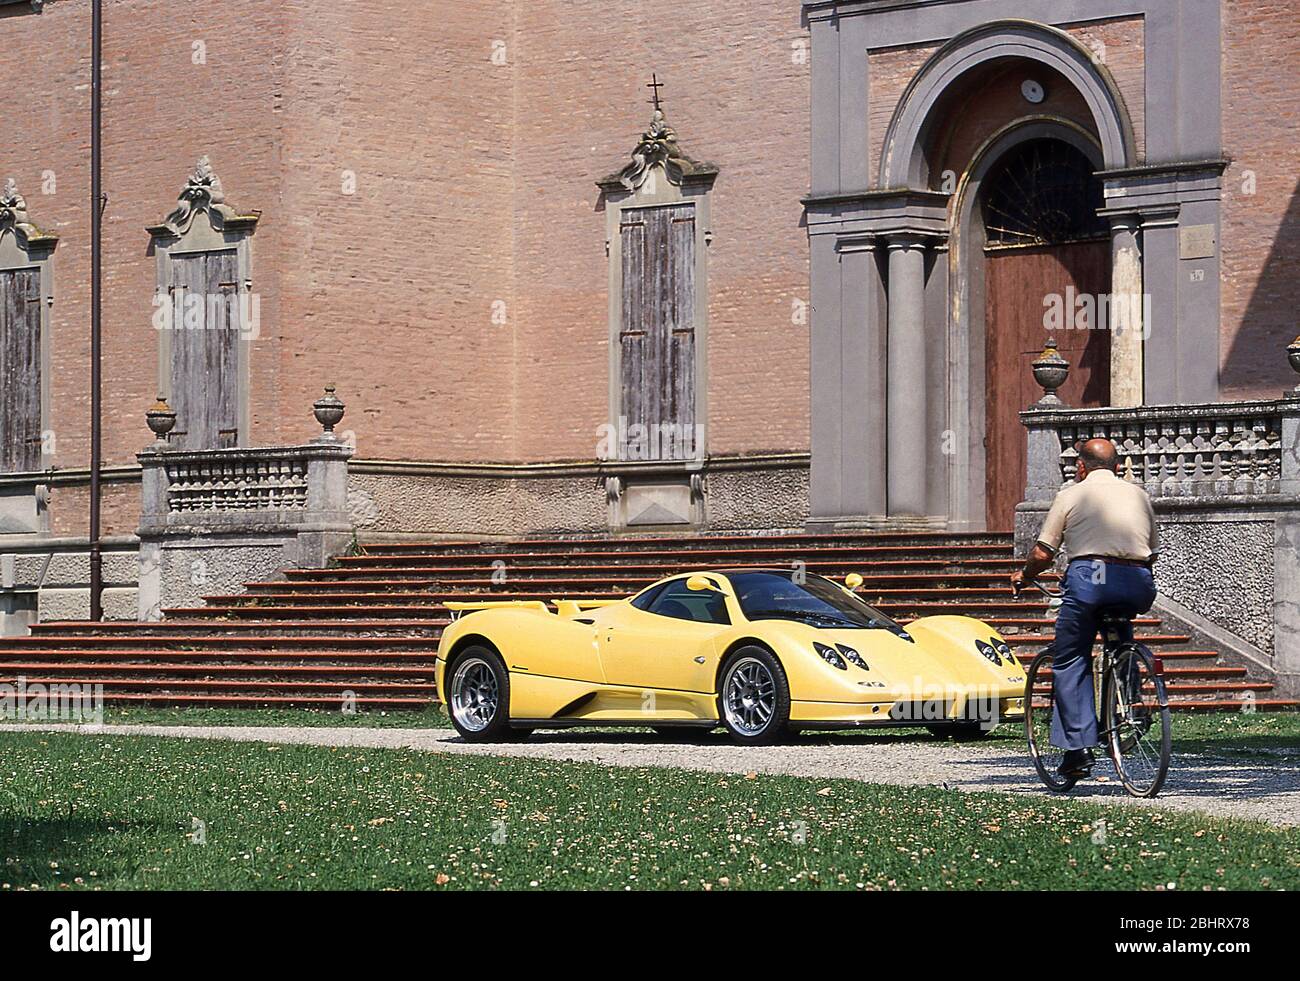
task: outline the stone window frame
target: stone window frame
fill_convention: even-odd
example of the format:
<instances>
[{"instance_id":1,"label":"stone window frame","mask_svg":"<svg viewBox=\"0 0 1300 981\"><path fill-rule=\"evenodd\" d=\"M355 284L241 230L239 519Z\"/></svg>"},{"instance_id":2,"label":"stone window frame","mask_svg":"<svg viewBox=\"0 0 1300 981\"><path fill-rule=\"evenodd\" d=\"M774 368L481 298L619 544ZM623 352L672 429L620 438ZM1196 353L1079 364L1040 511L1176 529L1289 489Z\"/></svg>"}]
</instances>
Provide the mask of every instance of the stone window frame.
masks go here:
<instances>
[{"instance_id":1,"label":"stone window frame","mask_svg":"<svg viewBox=\"0 0 1300 981\"><path fill-rule=\"evenodd\" d=\"M172 256L233 250L236 254L238 294L251 294L253 269L252 240L261 212L255 209L244 213L226 204L220 179L212 168L209 157L203 155L180 192L177 205L160 223L146 227L150 237L150 250L156 258L156 296L169 296L174 286ZM250 446L250 388L251 336L241 331L237 348L237 446ZM157 390L164 399L172 399L171 373L173 353L172 330L159 331L157 371ZM201 213L205 220L197 220Z\"/></svg>"},{"instance_id":2,"label":"stone window frame","mask_svg":"<svg viewBox=\"0 0 1300 981\"><path fill-rule=\"evenodd\" d=\"M0 195L0 271L35 269L39 272L41 298L40 331L40 428L43 435L52 432L52 359L53 341L52 312L55 296L53 255L59 241L59 235L41 229L30 220L25 199L21 195L13 178L8 178ZM56 453L51 451L51 441L42 438L40 471L46 471L54 465Z\"/></svg>"},{"instance_id":3,"label":"stone window frame","mask_svg":"<svg viewBox=\"0 0 1300 981\"><path fill-rule=\"evenodd\" d=\"M716 165L690 158L678 146L676 133L668 124L662 111L656 108L649 125L632 152L631 161L620 170L597 181L606 220L605 250L607 255L609 367L608 422L617 431L622 411L622 366L620 336L622 316L623 266L621 226L625 212L682 204L693 204L695 221L695 284L694 307L695 385L695 424L708 442L708 313L709 309L708 252L712 240L711 192L719 170ZM655 461L666 466L680 466L682 470L696 469L707 452L707 445L697 446L695 460Z\"/></svg>"}]
</instances>

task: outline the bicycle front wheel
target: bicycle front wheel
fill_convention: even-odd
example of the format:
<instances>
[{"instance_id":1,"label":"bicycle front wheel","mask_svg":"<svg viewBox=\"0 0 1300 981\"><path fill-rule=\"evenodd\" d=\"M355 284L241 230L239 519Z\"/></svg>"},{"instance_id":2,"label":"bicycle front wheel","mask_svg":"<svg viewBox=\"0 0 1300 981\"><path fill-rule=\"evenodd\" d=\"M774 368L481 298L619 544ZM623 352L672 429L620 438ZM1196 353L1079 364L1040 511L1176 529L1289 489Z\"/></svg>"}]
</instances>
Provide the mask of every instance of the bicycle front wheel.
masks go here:
<instances>
[{"instance_id":1,"label":"bicycle front wheel","mask_svg":"<svg viewBox=\"0 0 1300 981\"><path fill-rule=\"evenodd\" d=\"M1139 797L1154 797L1165 781L1171 757L1171 719L1164 679L1157 673L1155 660L1147 650L1135 644L1127 644L1120 648L1111 660L1103 680L1102 693L1104 739L1120 780L1129 794Z\"/></svg>"},{"instance_id":2,"label":"bicycle front wheel","mask_svg":"<svg viewBox=\"0 0 1300 981\"><path fill-rule=\"evenodd\" d=\"M1071 790L1077 781L1075 777L1064 777L1057 773L1063 759L1063 751L1051 744L1051 730L1054 708L1054 691L1051 668L1052 652L1050 648L1035 656L1027 673L1025 696L1025 725L1028 747L1040 780L1052 791L1062 793Z\"/></svg>"}]
</instances>

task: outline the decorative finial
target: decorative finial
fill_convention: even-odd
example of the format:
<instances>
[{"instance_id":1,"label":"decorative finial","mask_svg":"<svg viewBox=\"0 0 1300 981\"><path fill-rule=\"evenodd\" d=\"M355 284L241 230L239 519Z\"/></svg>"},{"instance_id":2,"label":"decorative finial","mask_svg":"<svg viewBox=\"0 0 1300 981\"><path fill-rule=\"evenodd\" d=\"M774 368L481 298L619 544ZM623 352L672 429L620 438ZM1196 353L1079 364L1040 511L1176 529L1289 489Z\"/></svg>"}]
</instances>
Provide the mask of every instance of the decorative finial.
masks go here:
<instances>
[{"instance_id":1,"label":"decorative finial","mask_svg":"<svg viewBox=\"0 0 1300 981\"><path fill-rule=\"evenodd\" d=\"M324 430L320 439L331 440L338 438L334 435L334 429L344 416L345 405L335 394L335 385L326 385L324 390L325 394L313 404L315 418Z\"/></svg>"},{"instance_id":2,"label":"decorative finial","mask_svg":"<svg viewBox=\"0 0 1300 981\"><path fill-rule=\"evenodd\" d=\"M1032 369L1035 380L1044 391L1044 396L1035 404L1039 406L1058 406L1063 404L1056 392L1065 383L1069 373L1069 362L1060 355L1054 338L1049 337L1047 344L1040 356L1032 362Z\"/></svg>"},{"instance_id":3,"label":"decorative finial","mask_svg":"<svg viewBox=\"0 0 1300 981\"><path fill-rule=\"evenodd\" d=\"M169 434L175 426L177 415L170 407L162 394L158 394L155 404L146 413L146 421L150 429L155 435L159 443L166 443L169 438Z\"/></svg>"}]
</instances>

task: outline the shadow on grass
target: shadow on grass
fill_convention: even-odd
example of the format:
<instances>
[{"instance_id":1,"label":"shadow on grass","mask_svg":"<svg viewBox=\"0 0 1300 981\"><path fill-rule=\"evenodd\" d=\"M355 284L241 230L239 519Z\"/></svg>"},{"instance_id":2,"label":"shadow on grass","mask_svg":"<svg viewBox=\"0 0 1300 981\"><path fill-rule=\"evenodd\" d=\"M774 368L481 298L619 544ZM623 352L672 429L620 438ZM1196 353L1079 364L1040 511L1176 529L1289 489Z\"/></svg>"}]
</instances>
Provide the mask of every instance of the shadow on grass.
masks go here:
<instances>
[{"instance_id":1,"label":"shadow on grass","mask_svg":"<svg viewBox=\"0 0 1300 981\"><path fill-rule=\"evenodd\" d=\"M146 848L170 833L179 837L178 828L148 821L117 821L87 817L16 816L13 812L0 815L0 881L20 889L31 888L50 889L73 884L79 877L87 887L132 878L138 870L139 862L129 853Z\"/></svg>"},{"instance_id":2,"label":"shadow on grass","mask_svg":"<svg viewBox=\"0 0 1300 981\"><path fill-rule=\"evenodd\" d=\"M1293 765L1279 764L1275 759L1253 762L1247 759L1221 759L1180 752L1175 748L1163 790L1153 801L1158 804L1160 796L1175 794L1184 797L1262 802L1272 800L1292 811L1296 808L1295 791L1300 784L1300 761ZM1025 755L985 756L959 761L979 773L979 784L992 789L1023 789L1027 782L1040 787L1029 756ZM1082 799L1128 796L1110 759L1099 753L1092 776L1061 796Z\"/></svg>"}]
</instances>

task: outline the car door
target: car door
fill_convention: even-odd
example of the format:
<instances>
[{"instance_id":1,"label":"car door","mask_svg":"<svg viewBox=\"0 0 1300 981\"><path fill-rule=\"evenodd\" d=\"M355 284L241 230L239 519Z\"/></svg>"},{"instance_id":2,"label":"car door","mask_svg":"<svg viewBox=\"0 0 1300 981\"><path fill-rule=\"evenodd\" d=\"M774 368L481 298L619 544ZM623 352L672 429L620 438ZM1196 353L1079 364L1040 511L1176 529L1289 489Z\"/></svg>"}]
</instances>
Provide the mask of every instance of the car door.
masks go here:
<instances>
[{"instance_id":1,"label":"car door","mask_svg":"<svg viewBox=\"0 0 1300 981\"><path fill-rule=\"evenodd\" d=\"M642 608L630 604L617 621L605 627L601 645L601 658L608 684L642 689L708 693L713 691L718 653L715 641L731 627L725 596L719 592L688 590L685 577L667 582Z\"/></svg>"}]
</instances>

